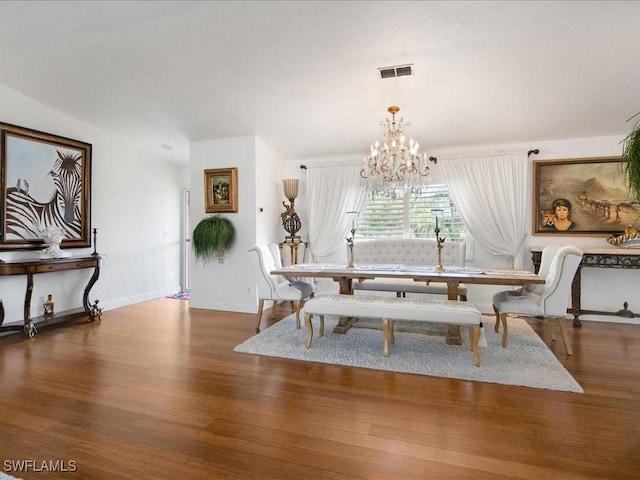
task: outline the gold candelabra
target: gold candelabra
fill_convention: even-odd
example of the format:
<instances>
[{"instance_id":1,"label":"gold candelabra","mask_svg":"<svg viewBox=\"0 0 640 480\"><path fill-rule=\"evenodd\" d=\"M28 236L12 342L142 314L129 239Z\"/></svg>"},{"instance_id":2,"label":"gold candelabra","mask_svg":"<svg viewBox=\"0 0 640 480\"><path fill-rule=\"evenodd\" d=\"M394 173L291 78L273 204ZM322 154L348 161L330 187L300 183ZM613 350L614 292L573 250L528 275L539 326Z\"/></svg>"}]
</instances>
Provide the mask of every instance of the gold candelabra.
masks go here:
<instances>
[{"instance_id":1,"label":"gold candelabra","mask_svg":"<svg viewBox=\"0 0 640 480\"><path fill-rule=\"evenodd\" d=\"M347 243L348 247L348 263L347 268L355 268L354 259L354 241L356 229L355 226L355 216L358 212L352 211L346 213L348 213L353 215L351 228L350 233L351 231L351 236L346 238Z\"/></svg>"},{"instance_id":2,"label":"gold candelabra","mask_svg":"<svg viewBox=\"0 0 640 480\"><path fill-rule=\"evenodd\" d=\"M441 251L446 238L440 237L439 235L440 231L438 223L438 218L436 215L436 222L435 231L437 243L438 253L438 264L435 271L440 272L446 271L442 264L441 257Z\"/></svg>"}]
</instances>

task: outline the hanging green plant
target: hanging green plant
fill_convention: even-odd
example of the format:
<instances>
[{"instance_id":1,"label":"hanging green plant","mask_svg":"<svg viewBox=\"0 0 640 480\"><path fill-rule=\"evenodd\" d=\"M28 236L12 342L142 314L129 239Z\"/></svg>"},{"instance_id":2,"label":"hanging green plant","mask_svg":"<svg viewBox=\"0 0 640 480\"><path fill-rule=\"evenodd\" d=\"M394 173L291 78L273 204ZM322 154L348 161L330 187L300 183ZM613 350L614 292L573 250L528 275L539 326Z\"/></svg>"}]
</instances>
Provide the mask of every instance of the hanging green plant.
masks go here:
<instances>
[{"instance_id":1,"label":"hanging green plant","mask_svg":"<svg viewBox=\"0 0 640 480\"><path fill-rule=\"evenodd\" d=\"M231 248L235 241L236 233L235 228L229 219L218 214L203 218L196 226L193 231L191 242L196 259L199 259L206 263L214 258L218 259L220 263L223 263L225 253Z\"/></svg>"},{"instance_id":2,"label":"hanging green plant","mask_svg":"<svg viewBox=\"0 0 640 480\"><path fill-rule=\"evenodd\" d=\"M632 130L629 134L623 141L623 147L621 167L626 180L629 191L636 201L640 202L640 119L636 121ZM640 112L627 120L631 120L640 115Z\"/></svg>"}]
</instances>

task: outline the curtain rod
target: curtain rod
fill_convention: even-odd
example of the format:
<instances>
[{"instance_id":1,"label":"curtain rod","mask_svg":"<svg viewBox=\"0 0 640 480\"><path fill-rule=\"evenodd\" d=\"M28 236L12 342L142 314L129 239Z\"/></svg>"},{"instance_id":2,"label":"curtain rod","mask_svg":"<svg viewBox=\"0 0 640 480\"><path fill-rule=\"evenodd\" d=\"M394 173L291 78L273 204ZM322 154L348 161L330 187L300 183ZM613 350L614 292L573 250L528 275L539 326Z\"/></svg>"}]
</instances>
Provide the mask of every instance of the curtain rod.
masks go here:
<instances>
[{"instance_id":1,"label":"curtain rod","mask_svg":"<svg viewBox=\"0 0 640 480\"><path fill-rule=\"evenodd\" d=\"M539 149L535 148L537 149L532 149L527 152L527 155L530 156L531 154L535 154L535 155L539 154ZM433 162L433 163L437 163L437 157L429 157L429 160ZM303 164L301 164L299 168L305 170L307 169L307 166Z\"/></svg>"}]
</instances>

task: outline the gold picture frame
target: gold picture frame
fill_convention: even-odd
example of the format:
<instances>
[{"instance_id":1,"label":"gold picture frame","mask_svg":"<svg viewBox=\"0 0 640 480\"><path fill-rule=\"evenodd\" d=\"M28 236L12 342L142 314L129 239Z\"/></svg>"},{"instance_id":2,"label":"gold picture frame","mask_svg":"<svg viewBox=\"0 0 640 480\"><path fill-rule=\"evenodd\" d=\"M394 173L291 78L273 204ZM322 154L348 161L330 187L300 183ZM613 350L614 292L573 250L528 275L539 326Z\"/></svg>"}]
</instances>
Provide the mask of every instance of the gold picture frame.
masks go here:
<instances>
[{"instance_id":1,"label":"gold picture frame","mask_svg":"<svg viewBox=\"0 0 640 480\"><path fill-rule=\"evenodd\" d=\"M237 167L232 168L214 169L204 169L205 213L238 213L238 207Z\"/></svg>"},{"instance_id":2,"label":"gold picture frame","mask_svg":"<svg viewBox=\"0 0 640 480\"><path fill-rule=\"evenodd\" d=\"M621 168L621 157L601 157L599 158L581 158L562 160L538 160L533 162L534 176L533 201L533 235L607 235L624 230L627 225L637 223L640 213L640 205L631 198Z\"/></svg>"}]
</instances>

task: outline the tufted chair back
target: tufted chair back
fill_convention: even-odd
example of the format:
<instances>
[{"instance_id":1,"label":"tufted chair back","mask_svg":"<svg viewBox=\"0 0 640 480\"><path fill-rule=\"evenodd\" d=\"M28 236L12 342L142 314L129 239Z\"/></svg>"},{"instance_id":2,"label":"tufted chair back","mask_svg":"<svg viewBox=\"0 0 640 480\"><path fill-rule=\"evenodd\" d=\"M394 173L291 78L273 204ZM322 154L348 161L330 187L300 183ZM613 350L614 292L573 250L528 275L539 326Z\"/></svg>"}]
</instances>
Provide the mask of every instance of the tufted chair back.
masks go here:
<instances>
[{"instance_id":1,"label":"tufted chair back","mask_svg":"<svg viewBox=\"0 0 640 480\"><path fill-rule=\"evenodd\" d=\"M494 308L496 315L503 327L503 347L506 347L508 335L507 319L508 315L542 317L550 327L552 340L556 340L552 320L557 320L562 334L562 338L568 355L572 355L572 350L565 323L568 303L572 282L583 257L583 253L579 248L570 245L559 248L550 261L545 283L540 294L534 293L527 295L509 295L502 292L494 296ZM498 323L496 323L496 333L498 330Z\"/></svg>"},{"instance_id":2,"label":"tufted chair back","mask_svg":"<svg viewBox=\"0 0 640 480\"><path fill-rule=\"evenodd\" d=\"M566 314L568 301L572 282L578 267L581 262L583 256L583 252L575 246L564 246L557 251L550 264L543 291L540 296L541 313L546 317L564 317Z\"/></svg>"},{"instance_id":3,"label":"tufted chair back","mask_svg":"<svg viewBox=\"0 0 640 480\"><path fill-rule=\"evenodd\" d=\"M548 245L543 248L541 257L541 261L539 269L537 273L540 276L546 278L552 261L560 247L556 245ZM545 288L545 284L531 284L524 287L525 290L530 293L534 293L539 295L543 292Z\"/></svg>"},{"instance_id":4,"label":"tufted chair back","mask_svg":"<svg viewBox=\"0 0 640 480\"><path fill-rule=\"evenodd\" d=\"M296 327L300 328L299 310L303 301L314 296L315 288L312 284L271 274L270 272L282 267L278 245L274 244L256 244L249 251L252 266L255 276L259 303L256 324L256 330L258 332L265 301L273 301L272 318L274 318L276 308L279 301L288 301L292 302L296 317Z\"/></svg>"},{"instance_id":5,"label":"tufted chair back","mask_svg":"<svg viewBox=\"0 0 640 480\"><path fill-rule=\"evenodd\" d=\"M277 285L281 282L281 277L275 275L271 275L270 272L278 267L270 248L266 245L258 244L251 248L249 251L252 258L252 265L256 279L259 298L270 299L274 299Z\"/></svg>"}]
</instances>

